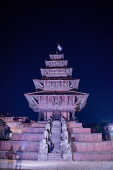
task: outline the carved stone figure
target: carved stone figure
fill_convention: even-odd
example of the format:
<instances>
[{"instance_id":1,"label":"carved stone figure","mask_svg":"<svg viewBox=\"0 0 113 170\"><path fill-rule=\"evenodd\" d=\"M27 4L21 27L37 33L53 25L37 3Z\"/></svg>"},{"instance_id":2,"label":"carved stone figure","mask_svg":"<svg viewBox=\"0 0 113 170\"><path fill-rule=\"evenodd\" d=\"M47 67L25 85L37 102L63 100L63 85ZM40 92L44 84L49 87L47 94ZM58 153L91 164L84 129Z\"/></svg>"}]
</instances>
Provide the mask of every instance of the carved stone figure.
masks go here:
<instances>
[{"instance_id":1,"label":"carved stone figure","mask_svg":"<svg viewBox=\"0 0 113 170\"><path fill-rule=\"evenodd\" d=\"M46 140L47 139L43 139L40 143L40 150L39 148L40 153L48 153L48 146Z\"/></svg>"},{"instance_id":2,"label":"carved stone figure","mask_svg":"<svg viewBox=\"0 0 113 170\"><path fill-rule=\"evenodd\" d=\"M48 141L49 135L49 134L48 130L45 130L44 133L44 140L45 138L47 142Z\"/></svg>"},{"instance_id":3,"label":"carved stone figure","mask_svg":"<svg viewBox=\"0 0 113 170\"><path fill-rule=\"evenodd\" d=\"M51 128L50 123L47 123L46 126L46 130L49 130L50 133Z\"/></svg>"},{"instance_id":4,"label":"carved stone figure","mask_svg":"<svg viewBox=\"0 0 113 170\"><path fill-rule=\"evenodd\" d=\"M69 135L68 137L68 131L67 130L63 132L63 136L64 140L68 140Z\"/></svg>"}]
</instances>

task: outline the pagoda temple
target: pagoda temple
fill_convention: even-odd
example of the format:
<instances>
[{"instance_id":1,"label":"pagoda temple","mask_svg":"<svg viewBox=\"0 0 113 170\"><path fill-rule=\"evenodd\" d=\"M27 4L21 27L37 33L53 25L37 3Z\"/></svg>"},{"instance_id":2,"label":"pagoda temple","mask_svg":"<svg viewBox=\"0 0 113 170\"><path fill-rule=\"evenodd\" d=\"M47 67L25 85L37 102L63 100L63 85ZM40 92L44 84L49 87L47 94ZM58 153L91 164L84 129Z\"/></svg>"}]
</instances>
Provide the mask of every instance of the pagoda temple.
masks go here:
<instances>
[{"instance_id":1,"label":"pagoda temple","mask_svg":"<svg viewBox=\"0 0 113 170\"><path fill-rule=\"evenodd\" d=\"M10 128L12 135L8 140L0 140L0 159L4 167L3 160L13 159L14 161L13 167L17 167L18 158L21 154L21 158L18 159L22 161L28 160L31 161L54 161L58 160L65 161L65 160L70 161L113 161L113 140L102 140L102 133L91 133L91 128L83 128L82 124L77 120L76 113L82 110L85 106L89 95L88 93L78 92L78 90L80 79L72 78L72 68L68 66L68 60L64 59L64 55L59 50L54 54L50 54L48 60L45 60L45 68L40 68L42 79L32 79L35 86L35 92L29 93L24 94L28 102L29 106L33 111L37 113L37 121L26 122L24 117L20 117L18 120L13 118L1 117L1 118ZM9 153L10 159L8 156Z\"/></svg>"},{"instance_id":2,"label":"pagoda temple","mask_svg":"<svg viewBox=\"0 0 113 170\"><path fill-rule=\"evenodd\" d=\"M28 100L29 106L34 112L37 112L38 120L42 120L47 121L53 114L55 118L60 120L61 116L64 116L67 121L76 119L75 114L77 112L82 110L85 106L87 102L87 99L89 94L87 93L78 92L79 83L80 79L73 79L72 76L72 68L68 66L68 60L64 60L64 54L50 54L49 58L50 59L45 61L46 68L40 68L41 72L42 78L41 80L37 79L34 79L33 82L35 86L36 90L36 92L30 93L25 94L26 99Z\"/></svg>"}]
</instances>

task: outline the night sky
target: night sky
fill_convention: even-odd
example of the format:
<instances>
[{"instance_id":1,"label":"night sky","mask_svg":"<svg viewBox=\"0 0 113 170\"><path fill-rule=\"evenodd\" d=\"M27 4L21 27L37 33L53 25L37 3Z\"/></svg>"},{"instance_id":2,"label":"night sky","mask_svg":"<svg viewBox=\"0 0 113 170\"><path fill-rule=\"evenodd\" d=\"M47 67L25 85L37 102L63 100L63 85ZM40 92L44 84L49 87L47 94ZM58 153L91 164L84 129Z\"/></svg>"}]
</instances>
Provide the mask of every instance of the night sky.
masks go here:
<instances>
[{"instance_id":1,"label":"night sky","mask_svg":"<svg viewBox=\"0 0 113 170\"><path fill-rule=\"evenodd\" d=\"M24 97L24 93L30 92L34 91L34 86L32 80L34 78L41 78L40 71L40 67L44 66L44 59L47 59L49 54L55 52L57 43L59 43L63 46L65 58L69 60L69 64L74 68L73 77L80 78L80 91L90 93L87 105L80 113L78 117L80 121L88 123L93 123L105 121L113 121L113 57L112 53L113 47L113 32L112 17L113 3L101 1L76 1L76 3L73 7L64 7L65 3L62 5L57 2L53 7L48 4L49 7L45 7L40 5L34 1L7 1L3 4L0 5L0 112L6 113L9 112L18 116L26 115L33 119L36 119L36 114L28 107L28 103Z\"/></svg>"}]
</instances>

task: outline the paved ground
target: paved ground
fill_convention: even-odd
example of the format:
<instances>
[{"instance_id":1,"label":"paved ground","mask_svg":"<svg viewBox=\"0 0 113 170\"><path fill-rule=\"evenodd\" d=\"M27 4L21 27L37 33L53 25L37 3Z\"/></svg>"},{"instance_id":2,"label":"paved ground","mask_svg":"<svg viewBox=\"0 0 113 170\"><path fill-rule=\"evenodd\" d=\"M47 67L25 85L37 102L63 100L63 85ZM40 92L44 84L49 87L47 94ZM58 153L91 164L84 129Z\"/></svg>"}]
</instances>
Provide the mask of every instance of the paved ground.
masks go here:
<instances>
[{"instance_id":1,"label":"paved ground","mask_svg":"<svg viewBox=\"0 0 113 170\"><path fill-rule=\"evenodd\" d=\"M76 161L75 162L67 161L69 162L65 161L53 161L45 162L37 161L39 162L33 161L22 161L21 168L27 170L113 170L113 163L112 161L106 162L101 161L103 162L98 161L100 162L92 161L94 162L84 161L78 161L80 162ZM4 170L8 169L7 170L15 169L16 165L16 161L12 161L0 160L0 169Z\"/></svg>"}]
</instances>

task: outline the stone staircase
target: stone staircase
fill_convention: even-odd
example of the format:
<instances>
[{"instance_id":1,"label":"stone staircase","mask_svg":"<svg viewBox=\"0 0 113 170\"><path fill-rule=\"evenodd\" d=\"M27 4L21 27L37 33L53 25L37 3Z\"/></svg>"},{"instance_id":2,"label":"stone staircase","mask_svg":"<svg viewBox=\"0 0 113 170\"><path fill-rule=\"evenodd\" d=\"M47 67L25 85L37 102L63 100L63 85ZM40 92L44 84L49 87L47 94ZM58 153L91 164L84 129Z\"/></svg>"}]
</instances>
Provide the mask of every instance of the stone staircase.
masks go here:
<instances>
[{"instance_id":1,"label":"stone staircase","mask_svg":"<svg viewBox=\"0 0 113 170\"><path fill-rule=\"evenodd\" d=\"M59 121L54 121L52 126L52 130L50 131L52 131L51 140L54 145L54 151L52 152L56 153L60 153L61 152L60 148L61 138L61 122Z\"/></svg>"},{"instance_id":2,"label":"stone staircase","mask_svg":"<svg viewBox=\"0 0 113 170\"><path fill-rule=\"evenodd\" d=\"M96 133L91 133L91 130L88 128L83 128L81 123L71 122L72 121L68 122L67 123L67 124L69 135L71 145L72 153L72 160L75 161L113 161L113 141L102 141L102 134ZM28 125L28 126L22 128L22 133L20 134L13 133L12 139L7 141L4 140L0 141L0 159L7 159L7 153L8 153L12 152L10 149L13 147L13 153L14 151L13 156L12 156L14 160L16 156L15 154L19 149L21 147L23 148L22 159L25 160L39 160L40 155L39 152L39 146L41 139L42 141L42 136L44 129L45 124L40 124L36 123L32 126L34 127ZM48 160L52 161L57 160L64 160L63 156L61 154L60 141L61 143L61 128L60 121L57 121L53 123L52 135L51 138L54 145L54 149L52 152L48 153Z\"/></svg>"},{"instance_id":3,"label":"stone staircase","mask_svg":"<svg viewBox=\"0 0 113 170\"><path fill-rule=\"evenodd\" d=\"M63 159L60 153L49 153L48 156L48 160L63 160Z\"/></svg>"},{"instance_id":4,"label":"stone staircase","mask_svg":"<svg viewBox=\"0 0 113 170\"><path fill-rule=\"evenodd\" d=\"M113 141L102 141L102 134L100 133L91 133L91 129L89 128L83 128L80 123L72 122L71 121L67 123L68 129L69 135L70 133L70 138L72 150L72 157L73 161L112 161L113 159Z\"/></svg>"},{"instance_id":5,"label":"stone staircase","mask_svg":"<svg viewBox=\"0 0 113 170\"><path fill-rule=\"evenodd\" d=\"M0 143L0 159L5 159L7 160L10 155L11 159L15 160L16 158L17 151L22 152L22 160L38 160L39 158L39 151L40 141L41 141L43 137L43 133L45 128L46 123L44 122L41 123L27 124L23 124L18 128L22 130L18 132L20 133L14 132L12 138L9 140L1 140ZM20 148L22 148L22 151L20 151ZM16 129L16 126L15 127Z\"/></svg>"},{"instance_id":6,"label":"stone staircase","mask_svg":"<svg viewBox=\"0 0 113 170\"><path fill-rule=\"evenodd\" d=\"M73 161L113 161L113 151L110 152L106 151L108 152L103 152L99 151L101 152L73 152L73 156L71 157L73 157Z\"/></svg>"}]
</instances>

